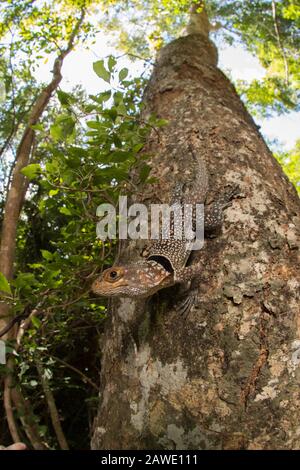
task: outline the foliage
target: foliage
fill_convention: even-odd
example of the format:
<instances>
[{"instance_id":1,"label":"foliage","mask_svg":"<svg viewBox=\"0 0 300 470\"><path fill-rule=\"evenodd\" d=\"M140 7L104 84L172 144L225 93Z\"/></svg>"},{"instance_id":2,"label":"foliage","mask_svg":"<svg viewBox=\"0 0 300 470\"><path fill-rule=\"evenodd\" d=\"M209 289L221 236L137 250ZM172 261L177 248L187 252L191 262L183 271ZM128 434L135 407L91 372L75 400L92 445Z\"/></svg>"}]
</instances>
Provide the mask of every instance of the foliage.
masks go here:
<instances>
[{"instance_id":1,"label":"foliage","mask_svg":"<svg viewBox=\"0 0 300 470\"><path fill-rule=\"evenodd\" d=\"M1 193L3 194L10 178L10 162L15 158L17 145L34 102L41 88L35 78L35 73L41 60L47 61L52 54L58 53L66 46L67 40L80 14L79 3L81 8L90 3L82 0L75 2L66 1L58 2L43 1L39 3L27 0L1 2L0 9L0 75L5 93L5 100L0 103L0 154L3 170L0 174ZM89 22L84 22L82 26L79 39L82 43L93 33L93 25ZM9 159L3 157L5 153L9 155Z\"/></svg>"},{"instance_id":2,"label":"foliage","mask_svg":"<svg viewBox=\"0 0 300 470\"><path fill-rule=\"evenodd\" d=\"M290 180L295 186L300 195L300 141L298 141L294 149L289 152L279 152L275 154L276 157L283 167L285 172Z\"/></svg>"},{"instance_id":3,"label":"foliage","mask_svg":"<svg viewBox=\"0 0 300 470\"><path fill-rule=\"evenodd\" d=\"M41 361L57 393L76 392L87 397L90 404L91 391L84 383L73 385L79 381L69 374L62 376L63 370L57 356L71 366L78 363L77 354L88 372L94 374L97 381L96 364L96 338L100 334L102 321L105 316L106 302L93 299L90 293L90 285L95 274L113 261L115 247L114 243L97 241L95 234L97 206L104 201L116 203L121 187L125 192L130 168L134 165L139 168L138 155L149 127L138 120L139 104L143 79L128 80L125 69L117 70L115 57L110 57L107 64L94 63L94 68L100 77L114 82L115 88L88 98L58 90L55 116L43 125L37 125L37 139L36 158L42 163L29 165L21 171L32 180L31 194L25 205L18 233L18 271L13 282L14 294L12 302L15 315L38 308L39 314L32 319L32 324L26 335L18 361L21 372L20 382L27 393L34 394L35 411L41 416L42 399L39 384L33 377L37 356ZM39 428L45 431L45 439L49 446L55 444L43 417ZM74 446L83 445L72 441L72 437L68 436ZM64 415L66 422L73 416ZM2 289L7 291L7 286L3 283Z\"/></svg>"},{"instance_id":4,"label":"foliage","mask_svg":"<svg viewBox=\"0 0 300 470\"><path fill-rule=\"evenodd\" d=\"M265 77L261 80L254 80L249 83L240 83L240 91L241 85L246 98L246 102L250 104L252 112L254 104L262 115L268 115L273 112L282 113L292 109L299 109L299 73L299 55L300 37L299 33L300 23L300 9L297 1L291 0L283 0L277 1L263 0L261 1L248 1L244 2L234 1L210 2L212 14L215 20L220 22L223 26L220 31L224 38L231 43L237 40L259 59L266 72Z\"/></svg>"},{"instance_id":5,"label":"foliage","mask_svg":"<svg viewBox=\"0 0 300 470\"><path fill-rule=\"evenodd\" d=\"M286 112L292 109L298 109L299 89L300 8L296 0L273 0L243 1L225 0L221 1L207 0L206 6L212 25L215 25L214 40L221 46L224 42L241 45L258 58L266 71L265 77L261 80L255 80L249 83L244 81L239 83L239 88L251 110L259 111L263 115ZM152 0L129 0L115 9L109 10L101 23L102 26L118 32L119 46L124 49L146 57L161 47L164 43L181 35L187 22L189 9L193 2L189 0L174 0L170 1Z\"/></svg>"}]
</instances>

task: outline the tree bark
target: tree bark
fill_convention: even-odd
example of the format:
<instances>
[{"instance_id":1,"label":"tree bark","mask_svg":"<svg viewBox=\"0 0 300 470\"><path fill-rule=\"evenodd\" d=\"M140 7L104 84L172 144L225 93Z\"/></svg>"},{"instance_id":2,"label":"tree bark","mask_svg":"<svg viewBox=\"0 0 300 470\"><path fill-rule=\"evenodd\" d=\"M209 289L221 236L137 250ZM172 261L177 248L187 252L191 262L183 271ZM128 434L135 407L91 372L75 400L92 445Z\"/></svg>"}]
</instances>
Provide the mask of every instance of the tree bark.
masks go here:
<instances>
[{"instance_id":1,"label":"tree bark","mask_svg":"<svg viewBox=\"0 0 300 470\"><path fill-rule=\"evenodd\" d=\"M146 302L122 299L113 302L102 344L101 385L100 402L92 440L92 449L295 449L300 447L300 399L299 390L300 368L299 254L300 204L296 192L271 153L231 83L217 67L217 56L215 48L206 35L200 32L174 41L162 49L145 95L145 115L152 113L170 122L161 129L159 139L154 131L150 136L144 151L151 154L152 175L160 178L154 186L152 201L168 202L175 181L190 176L192 165L188 145L192 145L199 158L205 159L209 175L210 190L209 199L213 199L226 185L239 184L243 197L234 200L232 206L226 210L222 233L217 238L206 240L204 248L196 255L203 263L196 304L185 318L177 314L171 302L178 292L176 285ZM122 262L139 258L138 243L131 242L120 258ZM151 196L145 192L144 201Z\"/></svg>"}]
</instances>

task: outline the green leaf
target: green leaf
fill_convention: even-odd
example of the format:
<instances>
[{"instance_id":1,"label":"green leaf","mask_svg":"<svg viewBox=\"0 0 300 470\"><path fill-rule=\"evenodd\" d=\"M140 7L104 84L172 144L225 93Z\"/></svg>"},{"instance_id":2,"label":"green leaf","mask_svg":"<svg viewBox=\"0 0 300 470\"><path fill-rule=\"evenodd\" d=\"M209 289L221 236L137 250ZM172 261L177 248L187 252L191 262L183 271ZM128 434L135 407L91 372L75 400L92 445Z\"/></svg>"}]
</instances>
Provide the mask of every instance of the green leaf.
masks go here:
<instances>
[{"instance_id":1,"label":"green leaf","mask_svg":"<svg viewBox=\"0 0 300 470\"><path fill-rule=\"evenodd\" d=\"M116 109L116 108L113 107L113 108L106 110L105 114L106 114L114 123L118 115L118 113Z\"/></svg>"},{"instance_id":2,"label":"green leaf","mask_svg":"<svg viewBox=\"0 0 300 470\"><path fill-rule=\"evenodd\" d=\"M59 210L60 213L66 215L72 215L71 211L66 207L62 206L64 207L60 207Z\"/></svg>"},{"instance_id":3,"label":"green leaf","mask_svg":"<svg viewBox=\"0 0 300 470\"><path fill-rule=\"evenodd\" d=\"M112 56L109 56L108 63L108 67L110 72L112 72L117 62L114 56L110 55Z\"/></svg>"},{"instance_id":4,"label":"green leaf","mask_svg":"<svg viewBox=\"0 0 300 470\"><path fill-rule=\"evenodd\" d=\"M128 70L127 68L123 68L119 73L119 80L122 81L126 78L128 74Z\"/></svg>"},{"instance_id":5,"label":"green leaf","mask_svg":"<svg viewBox=\"0 0 300 470\"><path fill-rule=\"evenodd\" d=\"M11 294L11 289L8 281L2 272L0 272L0 291Z\"/></svg>"},{"instance_id":6,"label":"green leaf","mask_svg":"<svg viewBox=\"0 0 300 470\"><path fill-rule=\"evenodd\" d=\"M52 138L56 141L62 138L61 128L57 125L53 124L50 128L50 134Z\"/></svg>"},{"instance_id":7,"label":"green leaf","mask_svg":"<svg viewBox=\"0 0 300 470\"><path fill-rule=\"evenodd\" d=\"M157 121L156 119L155 126L158 127L162 127L168 124L169 122L168 120L164 119L158 119Z\"/></svg>"},{"instance_id":8,"label":"green leaf","mask_svg":"<svg viewBox=\"0 0 300 470\"><path fill-rule=\"evenodd\" d=\"M41 124L34 124L36 125L32 125L31 127L33 130L44 131L44 126Z\"/></svg>"},{"instance_id":9,"label":"green leaf","mask_svg":"<svg viewBox=\"0 0 300 470\"><path fill-rule=\"evenodd\" d=\"M35 177L41 173L41 168L39 164L30 164L26 166L21 170L21 173L26 176L30 180L35 178Z\"/></svg>"},{"instance_id":10,"label":"green leaf","mask_svg":"<svg viewBox=\"0 0 300 470\"><path fill-rule=\"evenodd\" d=\"M45 266L41 263L31 263L33 264L29 264L28 266L33 269L45 269Z\"/></svg>"},{"instance_id":11,"label":"green leaf","mask_svg":"<svg viewBox=\"0 0 300 470\"><path fill-rule=\"evenodd\" d=\"M95 136L97 136L100 134L96 131L88 131L87 133L86 131L86 136L93 136L91 137Z\"/></svg>"},{"instance_id":12,"label":"green leaf","mask_svg":"<svg viewBox=\"0 0 300 470\"><path fill-rule=\"evenodd\" d=\"M132 152L124 151L114 151L109 157L109 161L115 163L123 162L132 158L133 156Z\"/></svg>"},{"instance_id":13,"label":"green leaf","mask_svg":"<svg viewBox=\"0 0 300 470\"><path fill-rule=\"evenodd\" d=\"M32 287L36 285L37 281L33 273L19 272L13 282L16 288L19 289L30 288L32 291Z\"/></svg>"},{"instance_id":14,"label":"green leaf","mask_svg":"<svg viewBox=\"0 0 300 470\"><path fill-rule=\"evenodd\" d=\"M133 150L136 154L137 153L143 148L144 144L145 143L139 143L135 145L134 144Z\"/></svg>"},{"instance_id":15,"label":"green leaf","mask_svg":"<svg viewBox=\"0 0 300 470\"><path fill-rule=\"evenodd\" d=\"M99 101L100 99L102 103L104 100L104 102L109 100L111 96L111 92L109 89L108 91L102 92L99 96Z\"/></svg>"},{"instance_id":16,"label":"green leaf","mask_svg":"<svg viewBox=\"0 0 300 470\"><path fill-rule=\"evenodd\" d=\"M117 106L123 103L124 95L119 91L117 91L114 95L114 104Z\"/></svg>"},{"instance_id":17,"label":"green leaf","mask_svg":"<svg viewBox=\"0 0 300 470\"><path fill-rule=\"evenodd\" d=\"M96 74L105 81L109 83L110 83L110 79L111 75L109 71L105 68L103 59L93 63L93 69Z\"/></svg>"},{"instance_id":18,"label":"green leaf","mask_svg":"<svg viewBox=\"0 0 300 470\"><path fill-rule=\"evenodd\" d=\"M103 124L99 123L101 122L95 121L89 121L85 124L87 124L87 126L93 129L103 129Z\"/></svg>"},{"instance_id":19,"label":"green leaf","mask_svg":"<svg viewBox=\"0 0 300 470\"><path fill-rule=\"evenodd\" d=\"M149 165L145 164L144 164L141 169L140 172L140 178L141 182L145 182L148 177L151 170L151 167Z\"/></svg>"},{"instance_id":20,"label":"green leaf","mask_svg":"<svg viewBox=\"0 0 300 470\"><path fill-rule=\"evenodd\" d=\"M121 148L123 144L122 143L121 139L119 137L115 132L112 137L113 142L116 147Z\"/></svg>"},{"instance_id":21,"label":"green leaf","mask_svg":"<svg viewBox=\"0 0 300 470\"><path fill-rule=\"evenodd\" d=\"M85 148L77 147L74 146L69 148L69 154L73 156L75 156L81 158L87 158L88 154L87 150L83 149Z\"/></svg>"},{"instance_id":22,"label":"green leaf","mask_svg":"<svg viewBox=\"0 0 300 470\"><path fill-rule=\"evenodd\" d=\"M105 91L96 96L97 95L89 95L89 98L98 103L101 104L104 102L109 100L111 96L111 90L106 90L108 91Z\"/></svg>"},{"instance_id":23,"label":"green leaf","mask_svg":"<svg viewBox=\"0 0 300 470\"><path fill-rule=\"evenodd\" d=\"M55 141L62 140L71 135L73 132L75 124L75 121L73 117L69 115L65 114L62 115L57 117L54 124L50 127L50 134L51 136Z\"/></svg>"},{"instance_id":24,"label":"green leaf","mask_svg":"<svg viewBox=\"0 0 300 470\"><path fill-rule=\"evenodd\" d=\"M53 259L53 254L47 250L41 250L42 257L47 260L50 261Z\"/></svg>"},{"instance_id":25,"label":"green leaf","mask_svg":"<svg viewBox=\"0 0 300 470\"><path fill-rule=\"evenodd\" d=\"M73 96L68 93L64 92L65 91L58 90L57 93L58 98L62 106L67 106L71 104L75 101Z\"/></svg>"},{"instance_id":26,"label":"green leaf","mask_svg":"<svg viewBox=\"0 0 300 470\"><path fill-rule=\"evenodd\" d=\"M38 318L33 316L31 319L31 321L33 325L34 326L38 329L39 329L42 323Z\"/></svg>"}]
</instances>

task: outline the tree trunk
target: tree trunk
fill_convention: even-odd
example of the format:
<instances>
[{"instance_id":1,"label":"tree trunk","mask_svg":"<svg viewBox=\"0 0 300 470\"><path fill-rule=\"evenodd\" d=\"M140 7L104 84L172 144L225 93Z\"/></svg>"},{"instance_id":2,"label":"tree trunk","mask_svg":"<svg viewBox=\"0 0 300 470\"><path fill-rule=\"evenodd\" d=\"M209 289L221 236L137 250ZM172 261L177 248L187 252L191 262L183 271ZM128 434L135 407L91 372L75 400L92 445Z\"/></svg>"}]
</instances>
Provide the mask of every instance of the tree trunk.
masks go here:
<instances>
[{"instance_id":1,"label":"tree trunk","mask_svg":"<svg viewBox=\"0 0 300 470\"><path fill-rule=\"evenodd\" d=\"M299 394L300 358L299 273L297 234L300 227L300 204L296 192L269 150L231 83L217 67L217 56L215 48L206 35L200 32L173 41L161 50L145 96L145 115L152 113L170 122L160 132L159 139L156 132L151 133L144 151L151 154L152 175L160 177L153 190L157 197L150 200L167 202L175 180L187 177L192 167L188 145L193 145L198 157L205 159L208 168L211 200L228 184L239 183L243 197L234 200L232 206L226 210L222 233L216 238L207 240L197 256L203 263L196 304L185 318L181 316L172 308L171 300L177 295L177 286L173 287L146 302L121 299L113 303L102 342L101 387L99 410L95 420L92 449L295 449L300 447L300 398ZM121 259L134 261L139 255L138 243L131 242ZM144 200L151 196L145 193Z\"/></svg>"}]
</instances>

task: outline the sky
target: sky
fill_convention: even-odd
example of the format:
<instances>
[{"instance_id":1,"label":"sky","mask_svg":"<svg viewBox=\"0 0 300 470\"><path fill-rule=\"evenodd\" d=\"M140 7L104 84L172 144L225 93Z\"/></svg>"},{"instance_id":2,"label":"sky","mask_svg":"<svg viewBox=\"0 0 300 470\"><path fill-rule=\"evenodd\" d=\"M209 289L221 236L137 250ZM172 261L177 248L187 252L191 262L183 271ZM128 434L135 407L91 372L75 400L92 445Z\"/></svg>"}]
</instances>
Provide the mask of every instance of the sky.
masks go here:
<instances>
[{"instance_id":1,"label":"sky","mask_svg":"<svg viewBox=\"0 0 300 470\"><path fill-rule=\"evenodd\" d=\"M225 73L228 69L233 79L242 79L246 80L259 79L263 77L265 72L264 68L260 65L259 60L240 47L227 47L219 50L219 66ZM259 119L255 118L255 121L261 126L260 130L265 137L271 140L277 139L285 150L288 150L294 147L296 140L300 139L300 112L291 112L288 114L267 119Z\"/></svg>"},{"instance_id":2,"label":"sky","mask_svg":"<svg viewBox=\"0 0 300 470\"><path fill-rule=\"evenodd\" d=\"M95 74L92 66L94 62L111 54L117 56L123 54L108 45L107 36L103 34L99 33L94 44L84 48L82 47L78 48L69 55L65 60L63 67L63 80L61 83L61 89L65 91L71 91L75 85L81 84L88 94L96 94L106 89L108 85ZM233 79L239 79L250 80L256 78L262 78L265 72L255 57L251 55L240 46L224 46L219 49L219 66L225 73L228 72ZM264 137L270 141L276 139L283 150L289 150L293 148L297 139L300 139L300 113L292 112L288 114L267 119L261 119L255 118L256 123L261 126L260 130ZM129 69L132 76L138 76L144 69L145 63L138 61L134 63L125 56L120 59L120 68L125 66ZM54 57L50 57L47 63L42 62L36 73L36 77L42 81L48 81L51 76L50 72Z\"/></svg>"}]
</instances>

